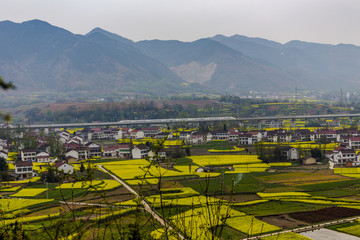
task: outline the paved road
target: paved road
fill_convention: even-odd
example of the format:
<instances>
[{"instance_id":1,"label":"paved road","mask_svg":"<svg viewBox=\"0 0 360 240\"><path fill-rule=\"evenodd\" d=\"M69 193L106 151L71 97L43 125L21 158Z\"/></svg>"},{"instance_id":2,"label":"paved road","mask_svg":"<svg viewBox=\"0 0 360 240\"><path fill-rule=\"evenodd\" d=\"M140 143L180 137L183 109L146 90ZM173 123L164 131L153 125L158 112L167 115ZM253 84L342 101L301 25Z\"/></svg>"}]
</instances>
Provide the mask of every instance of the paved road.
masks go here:
<instances>
[{"instance_id":1,"label":"paved road","mask_svg":"<svg viewBox=\"0 0 360 240\"><path fill-rule=\"evenodd\" d=\"M179 123L202 122L232 121L238 122L245 121L275 120L292 119L292 120L299 119L329 118L333 119L343 117L360 117L360 114L329 114L327 115L301 115L279 116L275 116L255 117L251 118L251 117L238 118L230 117L217 117L195 118L157 119L137 120L124 120L116 122L104 122L82 123L74 123L52 124L41 124L25 125L22 127L29 128L59 128L82 127L110 126L138 125L141 124L158 124Z\"/></svg>"},{"instance_id":2,"label":"paved road","mask_svg":"<svg viewBox=\"0 0 360 240\"><path fill-rule=\"evenodd\" d=\"M286 230L274 233L267 234L246 238L243 239L249 240L253 240L263 238L261 237L273 236L284 233L291 232L301 233L310 232L316 230L323 229L328 226L346 223L347 222L352 222L356 220L360 219L360 216L356 216L358 217L352 217L338 220L334 220L334 221L317 224L312 225L298 228L290 230ZM342 240L346 240L348 239L344 239ZM340 240L342 238L338 239ZM330 240L332 239L327 239Z\"/></svg>"},{"instance_id":3,"label":"paved road","mask_svg":"<svg viewBox=\"0 0 360 240\"><path fill-rule=\"evenodd\" d=\"M173 228L170 226L169 226L167 222L154 211L152 209L148 203L144 200L141 200L142 205L143 205L145 210L149 213L162 225L171 231ZM140 199L140 197L138 193L136 191L123 181L121 179L107 171L102 165L97 165L101 170L107 173L113 178L124 186L124 187L138 198ZM179 232L178 235L180 238L181 239L185 239Z\"/></svg>"},{"instance_id":4,"label":"paved road","mask_svg":"<svg viewBox=\"0 0 360 240\"><path fill-rule=\"evenodd\" d=\"M314 240L360 240L360 238L358 237L343 233L327 229L322 228L322 229L315 230L301 233L300 234Z\"/></svg>"}]
</instances>

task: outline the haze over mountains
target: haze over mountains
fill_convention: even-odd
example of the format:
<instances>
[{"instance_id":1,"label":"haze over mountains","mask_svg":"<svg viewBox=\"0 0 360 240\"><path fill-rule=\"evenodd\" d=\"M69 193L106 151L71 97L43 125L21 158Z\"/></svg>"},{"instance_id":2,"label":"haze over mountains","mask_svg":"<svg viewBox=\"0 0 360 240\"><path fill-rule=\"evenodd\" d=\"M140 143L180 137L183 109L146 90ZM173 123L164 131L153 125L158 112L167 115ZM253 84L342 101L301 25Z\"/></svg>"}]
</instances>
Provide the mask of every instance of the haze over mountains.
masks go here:
<instances>
[{"instance_id":1,"label":"haze over mountains","mask_svg":"<svg viewBox=\"0 0 360 240\"><path fill-rule=\"evenodd\" d=\"M213 93L227 93L238 94L252 90L259 91L284 91L294 89L310 89L333 90L339 88L358 89L360 78L360 47L345 44L333 45L294 41L284 44L258 38L250 38L238 35L227 37L221 35L192 42L168 41L155 40L135 42L97 27L86 35L78 35L38 20L33 20L22 23L15 23L8 21L0 22L0 73L6 81L11 81L21 89L32 91L46 90L60 92L89 91L102 92L143 93L155 95L177 94L194 92Z\"/></svg>"}]
</instances>

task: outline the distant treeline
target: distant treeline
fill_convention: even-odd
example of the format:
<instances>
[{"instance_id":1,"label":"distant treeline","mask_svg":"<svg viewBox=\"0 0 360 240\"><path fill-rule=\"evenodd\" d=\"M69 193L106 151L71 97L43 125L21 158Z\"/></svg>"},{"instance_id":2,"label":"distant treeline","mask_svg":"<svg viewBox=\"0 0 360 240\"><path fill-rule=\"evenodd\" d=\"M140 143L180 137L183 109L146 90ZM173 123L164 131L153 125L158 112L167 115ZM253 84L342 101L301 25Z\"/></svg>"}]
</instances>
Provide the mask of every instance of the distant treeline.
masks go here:
<instances>
[{"instance_id":1,"label":"distant treeline","mask_svg":"<svg viewBox=\"0 0 360 240\"><path fill-rule=\"evenodd\" d=\"M213 116L224 116L220 104L209 104L200 109L197 105L190 105L184 106L180 104L171 105L166 103L161 106L157 106L154 102L138 103L140 102L134 102L132 103L125 103L120 106L115 106L110 104L103 106L94 106L84 110L80 110L75 106L69 106L66 110L60 111L42 110L38 108L32 108L25 113L25 121L28 123L43 123L48 122L61 123L80 122L103 121L137 120L138 119L151 119L174 118L198 117ZM224 115L230 115L228 113Z\"/></svg>"},{"instance_id":2,"label":"distant treeline","mask_svg":"<svg viewBox=\"0 0 360 240\"><path fill-rule=\"evenodd\" d=\"M273 103L268 103L263 99L245 99L234 96L221 96L219 101L210 101L206 104L197 104L196 100L193 100L193 104L173 104L165 103L159 104L156 100L145 102L125 102L121 104L104 104L100 105L96 104L86 109L80 108L75 105L71 106L64 110L53 111L48 109L33 108L25 112L24 117L24 122L28 124L35 123L63 123L101 121L114 121L127 120L150 119L176 118L199 117L211 117L222 116L245 117L268 116L280 115L333 114L339 113L349 112L349 109L334 107L322 104L310 103L293 103L289 102Z\"/></svg>"}]
</instances>

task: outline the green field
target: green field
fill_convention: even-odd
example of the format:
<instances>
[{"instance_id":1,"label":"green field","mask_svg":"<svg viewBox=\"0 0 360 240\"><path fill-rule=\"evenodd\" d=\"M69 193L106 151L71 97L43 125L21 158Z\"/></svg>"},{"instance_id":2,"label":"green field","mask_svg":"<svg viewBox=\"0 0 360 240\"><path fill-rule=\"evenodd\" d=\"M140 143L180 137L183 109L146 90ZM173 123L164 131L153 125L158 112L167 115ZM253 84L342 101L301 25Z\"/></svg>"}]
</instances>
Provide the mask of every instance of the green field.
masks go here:
<instances>
[{"instance_id":1,"label":"green field","mask_svg":"<svg viewBox=\"0 0 360 240\"><path fill-rule=\"evenodd\" d=\"M255 178L250 174L244 174L240 173L238 174L225 174L220 177L207 179L184 180L179 182L185 187L191 187L196 191L202 194L206 193L211 195L218 194L234 194L251 193L255 193L264 190L263 185Z\"/></svg>"}]
</instances>

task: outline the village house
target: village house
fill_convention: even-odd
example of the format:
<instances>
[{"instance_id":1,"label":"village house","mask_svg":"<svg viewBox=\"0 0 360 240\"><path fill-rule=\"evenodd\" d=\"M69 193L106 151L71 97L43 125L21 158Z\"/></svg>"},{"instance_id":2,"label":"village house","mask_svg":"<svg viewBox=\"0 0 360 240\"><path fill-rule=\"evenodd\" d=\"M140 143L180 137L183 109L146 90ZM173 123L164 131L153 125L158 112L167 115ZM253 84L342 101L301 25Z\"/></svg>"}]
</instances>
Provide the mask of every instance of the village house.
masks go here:
<instances>
[{"instance_id":1,"label":"village house","mask_svg":"<svg viewBox=\"0 0 360 240\"><path fill-rule=\"evenodd\" d=\"M243 134L237 129L230 129L228 132L228 141L235 142L238 140L238 135L241 134Z\"/></svg>"},{"instance_id":2,"label":"village house","mask_svg":"<svg viewBox=\"0 0 360 240\"><path fill-rule=\"evenodd\" d=\"M119 152L118 154L120 158L130 158L131 154L130 144L122 144L118 145Z\"/></svg>"},{"instance_id":3,"label":"village house","mask_svg":"<svg viewBox=\"0 0 360 240\"><path fill-rule=\"evenodd\" d=\"M354 150L350 148L338 147L339 148L335 148L333 151L332 157L329 159L335 164L346 165L350 163L354 166L360 165L359 158L359 156L356 156L356 154Z\"/></svg>"},{"instance_id":4,"label":"village house","mask_svg":"<svg viewBox=\"0 0 360 240\"><path fill-rule=\"evenodd\" d=\"M75 136L71 138L70 141L73 141L79 144L83 144L84 140L81 136Z\"/></svg>"},{"instance_id":5,"label":"village house","mask_svg":"<svg viewBox=\"0 0 360 240\"><path fill-rule=\"evenodd\" d=\"M103 149L103 156L106 157L119 157L119 145L108 145L110 146L105 146Z\"/></svg>"},{"instance_id":6,"label":"village house","mask_svg":"<svg viewBox=\"0 0 360 240\"><path fill-rule=\"evenodd\" d=\"M92 136L92 132L90 128L87 127L85 128L79 132L79 135L82 137L83 141L90 141Z\"/></svg>"},{"instance_id":7,"label":"village house","mask_svg":"<svg viewBox=\"0 0 360 240\"><path fill-rule=\"evenodd\" d=\"M238 137L238 144L241 145L251 145L253 144L252 140L253 141L252 135L250 134L239 134Z\"/></svg>"},{"instance_id":8,"label":"village house","mask_svg":"<svg viewBox=\"0 0 360 240\"><path fill-rule=\"evenodd\" d=\"M356 149L359 149L360 147L360 137L350 137L349 140L349 147Z\"/></svg>"},{"instance_id":9,"label":"village house","mask_svg":"<svg viewBox=\"0 0 360 240\"><path fill-rule=\"evenodd\" d=\"M187 131L182 131L184 132L180 132L179 135L179 140L186 142L190 137L191 136L191 132Z\"/></svg>"},{"instance_id":10,"label":"village house","mask_svg":"<svg viewBox=\"0 0 360 240\"><path fill-rule=\"evenodd\" d=\"M91 138L88 140L104 140L105 138L104 131L100 128L91 128Z\"/></svg>"},{"instance_id":11,"label":"village house","mask_svg":"<svg viewBox=\"0 0 360 240\"><path fill-rule=\"evenodd\" d=\"M159 161L160 160L162 160L166 158L166 151L164 149L160 149L158 152ZM155 160L153 159L155 155L155 154L151 149L148 153L148 156L150 160Z\"/></svg>"},{"instance_id":12,"label":"village house","mask_svg":"<svg viewBox=\"0 0 360 240\"><path fill-rule=\"evenodd\" d=\"M172 139L174 137L172 133L162 133L164 132L160 133L154 136L155 139L166 139L164 138L168 139Z\"/></svg>"},{"instance_id":13,"label":"village house","mask_svg":"<svg viewBox=\"0 0 360 240\"><path fill-rule=\"evenodd\" d=\"M78 151L74 150L68 150L65 154L65 160L66 158L67 162L71 162L78 161L79 159L79 155Z\"/></svg>"},{"instance_id":14,"label":"village house","mask_svg":"<svg viewBox=\"0 0 360 240\"><path fill-rule=\"evenodd\" d=\"M71 137L70 133L66 131L63 131L58 134L60 141L64 144L68 141L69 141Z\"/></svg>"},{"instance_id":15,"label":"village house","mask_svg":"<svg viewBox=\"0 0 360 240\"><path fill-rule=\"evenodd\" d=\"M284 146L281 151L282 156L283 156L288 160L296 160L300 159L299 153L298 149L297 149L293 147L288 146Z\"/></svg>"},{"instance_id":16,"label":"village house","mask_svg":"<svg viewBox=\"0 0 360 240\"><path fill-rule=\"evenodd\" d=\"M296 141L310 141L311 139L312 132L308 129L296 129L294 132L293 140L294 139Z\"/></svg>"},{"instance_id":17,"label":"village house","mask_svg":"<svg viewBox=\"0 0 360 240\"><path fill-rule=\"evenodd\" d=\"M142 159L148 156L149 149L146 145L140 144L142 145L138 145L134 146L134 147L131 151L133 159Z\"/></svg>"},{"instance_id":18,"label":"village house","mask_svg":"<svg viewBox=\"0 0 360 240\"><path fill-rule=\"evenodd\" d=\"M85 146L88 150L88 156L89 158L98 157L102 157L102 150L100 146L92 142L89 142L85 144Z\"/></svg>"},{"instance_id":19,"label":"village house","mask_svg":"<svg viewBox=\"0 0 360 240\"><path fill-rule=\"evenodd\" d=\"M117 138L117 139L121 139L130 138L130 133L132 130L132 128L126 127L122 128L121 128L118 133Z\"/></svg>"},{"instance_id":20,"label":"village house","mask_svg":"<svg viewBox=\"0 0 360 240\"><path fill-rule=\"evenodd\" d=\"M33 165L31 161L16 161L14 165L15 167L15 174L17 174L19 179L24 179L29 178L33 176Z\"/></svg>"},{"instance_id":21,"label":"village house","mask_svg":"<svg viewBox=\"0 0 360 240\"><path fill-rule=\"evenodd\" d=\"M135 139L140 139L144 138L145 135L143 131L141 130L139 130L135 129L131 131L130 134L130 138Z\"/></svg>"},{"instance_id":22,"label":"village house","mask_svg":"<svg viewBox=\"0 0 360 240\"><path fill-rule=\"evenodd\" d=\"M190 135L190 137L186 139L185 143L188 144L192 145L201 144L206 142L206 137L207 135L203 133L196 132L192 132Z\"/></svg>"},{"instance_id":23,"label":"village house","mask_svg":"<svg viewBox=\"0 0 360 240\"><path fill-rule=\"evenodd\" d=\"M54 166L57 170L57 171L67 174L73 174L74 170L74 167L72 165L65 163L67 162L61 161L59 161L55 163Z\"/></svg>"},{"instance_id":24,"label":"village house","mask_svg":"<svg viewBox=\"0 0 360 240\"><path fill-rule=\"evenodd\" d=\"M33 162L37 161L36 155L36 150L32 149L25 149L21 150L21 160L24 161L35 161Z\"/></svg>"},{"instance_id":25,"label":"village house","mask_svg":"<svg viewBox=\"0 0 360 240\"><path fill-rule=\"evenodd\" d=\"M252 141L251 139L252 144L259 142L262 140L263 134L261 132L257 131L251 131L246 133L249 134L252 136Z\"/></svg>"},{"instance_id":26,"label":"village house","mask_svg":"<svg viewBox=\"0 0 360 240\"><path fill-rule=\"evenodd\" d=\"M329 141L338 142L340 141L340 137L336 132L336 131L331 129L325 130L327 129L322 129L316 132L316 138L318 139L322 139L320 138L324 137Z\"/></svg>"},{"instance_id":27,"label":"village house","mask_svg":"<svg viewBox=\"0 0 360 240\"><path fill-rule=\"evenodd\" d=\"M211 139L214 140L228 140L229 138L229 136L228 131L212 131L210 132L212 136Z\"/></svg>"},{"instance_id":28,"label":"village house","mask_svg":"<svg viewBox=\"0 0 360 240\"><path fill-rule=\"evenodd\" d=\"M148 128L142 128L142 130L144 133L144 137L154 137L156 135L161 133L162 131L161 127L152 127Z\"/></svg>"},{"instance_id":29,"label":"village house","mask_svg":"<svg viewBox=\"0 0 360 240\"><path fill-rule=\"evenodd\" d=\"M275 131L271 131L267 132L267 141L272 142L290 142L292 138L292 137L291 133L285 131L281 129Z\"/></svg>"},{"instance_id":30,"label":"village house","mask_svg":"<svg viewBox=\"0 0 360 240\"><path fill-rule=\"evenodd\" d=\"M37 162L41 162L44 163L42 162L49 163L50 161L50 155L48 153L44 152L41 152L36 155L37 161Z\"/></svg>"},{"instance_id":31,"label":"village house","mask_svg":"<svg viewBox=\"0 0 360 240\"><path fill-rule=\"evenodd\" d=\"M105 129L104 132L104 138L107 140L112 140L119 139L118 136L120 130L117 128L108 128L110 129Z\"/></svg>"},{"instance_id":32,"label":"village house","mask_svg":"<svg viewBox=\"0 0 360 240\"><path fill-rule=\"evenodd\" d=\"M344 144L349 145L350 143L350 138L352 137L346 136L340 136L340 141L339 142L340 144Z\"/></svg>"}]
</instances>

